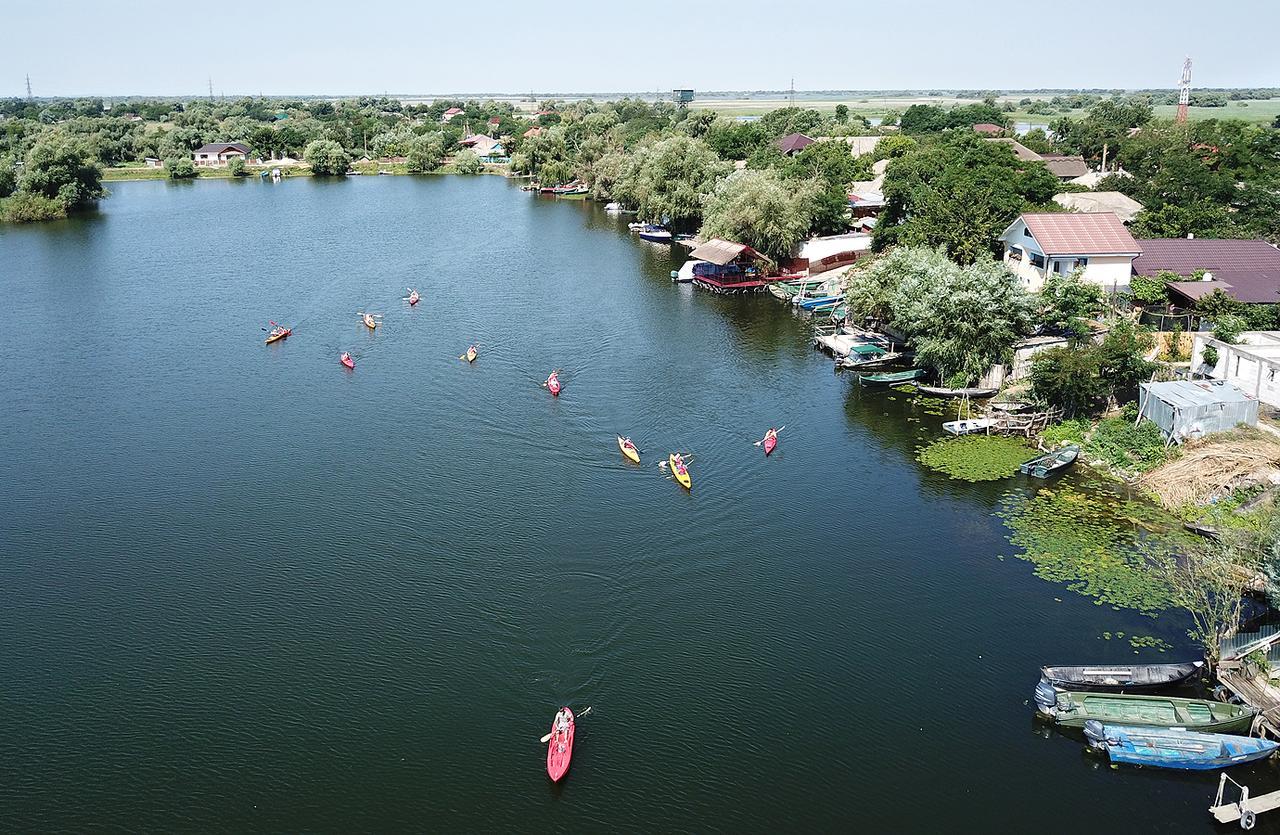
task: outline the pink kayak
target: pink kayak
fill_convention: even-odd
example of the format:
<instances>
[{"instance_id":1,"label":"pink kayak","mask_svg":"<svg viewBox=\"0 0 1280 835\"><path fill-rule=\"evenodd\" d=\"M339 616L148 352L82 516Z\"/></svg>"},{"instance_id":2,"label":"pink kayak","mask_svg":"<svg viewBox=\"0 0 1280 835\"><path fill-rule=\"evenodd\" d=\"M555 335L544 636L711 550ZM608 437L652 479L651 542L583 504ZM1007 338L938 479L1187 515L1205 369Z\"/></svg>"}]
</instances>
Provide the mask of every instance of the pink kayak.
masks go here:
<instances>
[{"instance_id":1,"label":"pink kayak","mask_svg":"<svg viewBox=\"0 0 1280 835\"><path fill-rule=\"evenodd\" d=\"M769 436L764 440L763 445L764 452L766 456L770 455L777 445L778 441L776 436Z\"/></svg>"},{"instance_id":2,"label":"pink kayak","mask_svg":"<svg viewBox=\"0 0 1280 835\"><path fill-rule=\"evenodd\" d=\"M560 382L556 376L552 375L546 383L547 387L554 396L558 396L562 387Z\"/></svg>"},{"instance_id":3,"label":"pink kayak","mask_svg":"<svg viewBox=\"0 0 1280 835\"><path fill-rule=\"evenodd\" d=\"M573 713L568 707L563 707L563 711L568 714L568 729L562 733L556 730L556 722L553 717L552 730L547 757L547 773L554 782L560 781L566 774L570 764L574 740L575 724Z\"/></svg>"},{"instance_id":4,"label":"pink kayak","mask_svg":"<svg viewBox=\"0 0 1280 835\"><path fill-rule=\"evenodd\" d=\"M344 352L341 356L340 359L341 364L347 368L352 370L355 368L355 364L349 353Z\"/></svg>"}]
</instances>

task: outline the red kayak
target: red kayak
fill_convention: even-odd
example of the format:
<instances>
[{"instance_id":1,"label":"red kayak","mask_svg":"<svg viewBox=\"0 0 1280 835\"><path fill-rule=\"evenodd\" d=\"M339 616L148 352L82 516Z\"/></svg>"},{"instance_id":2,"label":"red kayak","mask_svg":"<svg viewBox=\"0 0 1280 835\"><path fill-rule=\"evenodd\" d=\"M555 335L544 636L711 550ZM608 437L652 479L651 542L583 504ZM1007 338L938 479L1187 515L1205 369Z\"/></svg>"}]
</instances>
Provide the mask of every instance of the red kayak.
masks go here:
<instances>
[{"instance_id":1,"label":"red kayak","mask_svg":"<svg viewBox=\"0 0 1280 835\"><path fill-rule=\"evenodd\" d=\"M553 374L548 379L546 385L549 390L554 396L558 396L562 387L560 382L557 376Z\"/></svg>"},{"instance_id":2,"label":"red kayak","mask_svg":"<svg viewBox=\"0 0 1280 835\"><path fill-rule=\"evenodd\" d=\"M763 445L764 452L766 456L770 455L777 445L778 441L776 435L765 438Z\"/></svg>"},{"instance_id":3,"label":"red kayak","mask_svg":"<svg viewBox=\"0 0 1280 835\"><path fill-rule=\"evenodd\" d=\"M553 717L552 731L547 757L547 773L554 783L560 781L566 774L570 764L574 739L575 723L573 713L569 707L561 708L568 716L568 727L563 733L556 730L556 721Z\"/></svg>"},{"instance_id":4,"label":"red kayak","mask_svg":"<svg viewBox=\"0 0 1280 835\"><path fill-rule=\"evenodd\" d=\"M345 352L341 355L340 360L341 364L347 368L352 370L355 368L355 364L349 353Z\"/></svg>"}]
</instances>

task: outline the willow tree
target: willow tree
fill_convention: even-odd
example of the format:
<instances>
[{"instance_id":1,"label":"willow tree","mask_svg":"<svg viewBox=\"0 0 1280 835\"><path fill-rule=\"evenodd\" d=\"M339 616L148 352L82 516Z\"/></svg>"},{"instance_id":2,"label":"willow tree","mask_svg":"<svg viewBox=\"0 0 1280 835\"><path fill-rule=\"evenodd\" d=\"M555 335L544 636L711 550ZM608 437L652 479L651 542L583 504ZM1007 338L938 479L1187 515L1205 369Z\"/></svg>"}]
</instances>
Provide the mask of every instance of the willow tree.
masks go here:
<instances>
[{"instance_id":1,"label":"willow tree","mask_svg":"<svg viewBox=\"0 0 1280 835\"><path fill-rule=\"evenodd\" d=\"M852 313L879 318L904 335L915 348L917 362L934 370L942 381L957 384L974 384L995 364L1009 361L1013 344L1032 330L1034 301L1002 264L986 256L964 267L948 258L943 248L901 247L879 259L852 280L847 301Z\"/></svg>"},{"instance_id":2,"label":"willow tree","mask_svg":"<svg viewBox=\"0 0 1280 835\"><path fill-rule=\"evenodd\" d=\"M675 135L640 147L626 157L614 189L614 197L629 207L637 210L643 219L665 223L677 227L689 227L701 220L706 202L719 181L731 172L732 166L722 161L703 141L682 135Z\"/></svg>"},{"instance_id":3,"label":"willow tree","mask_svg":"<svg viewBox=\"0 0 1280 835\"><path fill-rule=\"evenodd\" d=\"M703 239L720 238L746 244L775 260L789 257L797 245L808 233L812 221L813 203L819 188L813 183L786 181L775 172L743 170L735 173L720 182L707 202L703 224L699 234Z\"/></svg>"}]
</instances>

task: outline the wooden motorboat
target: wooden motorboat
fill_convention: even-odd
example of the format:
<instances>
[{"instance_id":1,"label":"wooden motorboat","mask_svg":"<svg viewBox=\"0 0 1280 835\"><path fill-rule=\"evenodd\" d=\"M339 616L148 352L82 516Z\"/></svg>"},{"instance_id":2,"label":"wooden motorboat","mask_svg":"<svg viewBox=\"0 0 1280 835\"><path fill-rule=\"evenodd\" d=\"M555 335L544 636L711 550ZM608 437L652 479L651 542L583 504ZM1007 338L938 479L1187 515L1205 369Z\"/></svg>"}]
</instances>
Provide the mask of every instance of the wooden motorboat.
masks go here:
<instances>
[{"instance_id":1,"label":"wooden motorboat","mask_svg":"<svg viewBox=\"0 0 1280 835\"><path fill-rule=\"evenodd\" d=\"M1119 692L1151 692L1180 685L1199 675L1206 663L1202 661L1156 664L1128 664L1081 666L1046 666L1041 668L1042 678L1053 686L1076 691Z\"/></svg>"},{"instance_id":2,"label":"wooden motorboat","mask_svg":"<svg viewBox=\"0 0 1280 835\"><path fill-rule=\"evenodd\" d=\"M1070 691L1058 689L1043 679L1035 689L1035 701L1040 714L1051 718L1058 726L1080 729L1090 720L1127 725L1188 729L1210 733L1248 733L1257 711L1252 707L1205 700L1149 695Z\"/></svg>"},{"instance_id":3,"label":"wooden motorboat","mask_svg":"<svg viewBox=\"0 0 1280 835\"><path fill-rule=\"evenodd\" d=\"M1079 454L1079 448L1075 445L1069 445L1037 457L1020 465L1020 473L1044 479L1055 472L1070 466L1077 458Z\"/></svg>"},{"instance_id":4,"label":"wooden motorboat","mask_svg":"<svg viewBox=\"0 0 1280 835\"><path fill-rule=\"evenodd\" d=\"M1105 724L1090 719L1084 726L1085 736L1091 747L1106 753L1112 762L1185 770L1216 770L1257 761L1271 756L1280 744L1270 740L1235 735L1197 732L1186 730Z\"/></svg>"}]
</instances>

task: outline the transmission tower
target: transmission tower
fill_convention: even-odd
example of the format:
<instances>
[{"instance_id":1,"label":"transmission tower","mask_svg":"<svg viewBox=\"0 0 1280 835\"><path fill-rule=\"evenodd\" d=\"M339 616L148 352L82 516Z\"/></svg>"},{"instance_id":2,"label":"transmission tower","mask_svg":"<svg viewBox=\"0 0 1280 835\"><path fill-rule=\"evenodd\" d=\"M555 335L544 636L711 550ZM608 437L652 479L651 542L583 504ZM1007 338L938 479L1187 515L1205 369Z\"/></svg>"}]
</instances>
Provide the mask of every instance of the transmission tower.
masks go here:
<instances>
[{"instance_id":1,"label":"transmission tower","mask_svg":"<svg viewBox=\"0 0 1280 835\"><path fill-rule=\"evenodd\" d=\"M794 109L795 105L795 95L794 78L792 78L790 82L789 95L789 107Z\"/></svg>"},{"instance_id":2,"label":"transmission tower","mask_svg":"<svg viewBox=\"0 0 1280 835\"><path fill-rule=\"evenodd\" d=\"M214 101L214 96L211 77L209 77L208 82L208 97L210 102Z\"/></svg>"},{"instance_id":3,"label":"transmission tower","mask_svg":"<svg viewBox=\"0 0 1280 835\"><path fill-rule=\"evenodd\" d=\"M27 100L29 101L33 100L32 88L30 78L28 73L26 76L26 84Z\"/></svg>"},{"instance_id":4,"label":"transmission tower","mask_svg":"<svg viewBox=\"0 0 1280 835\"><path fill-rule=\"evenodd\" d=\"M1183 124L1187 121L1192 75L1192 59L1187 57L1184 64L1182 75L1180 81L1180 88L1176 121Z\"/></svg>"}]
</instances>

